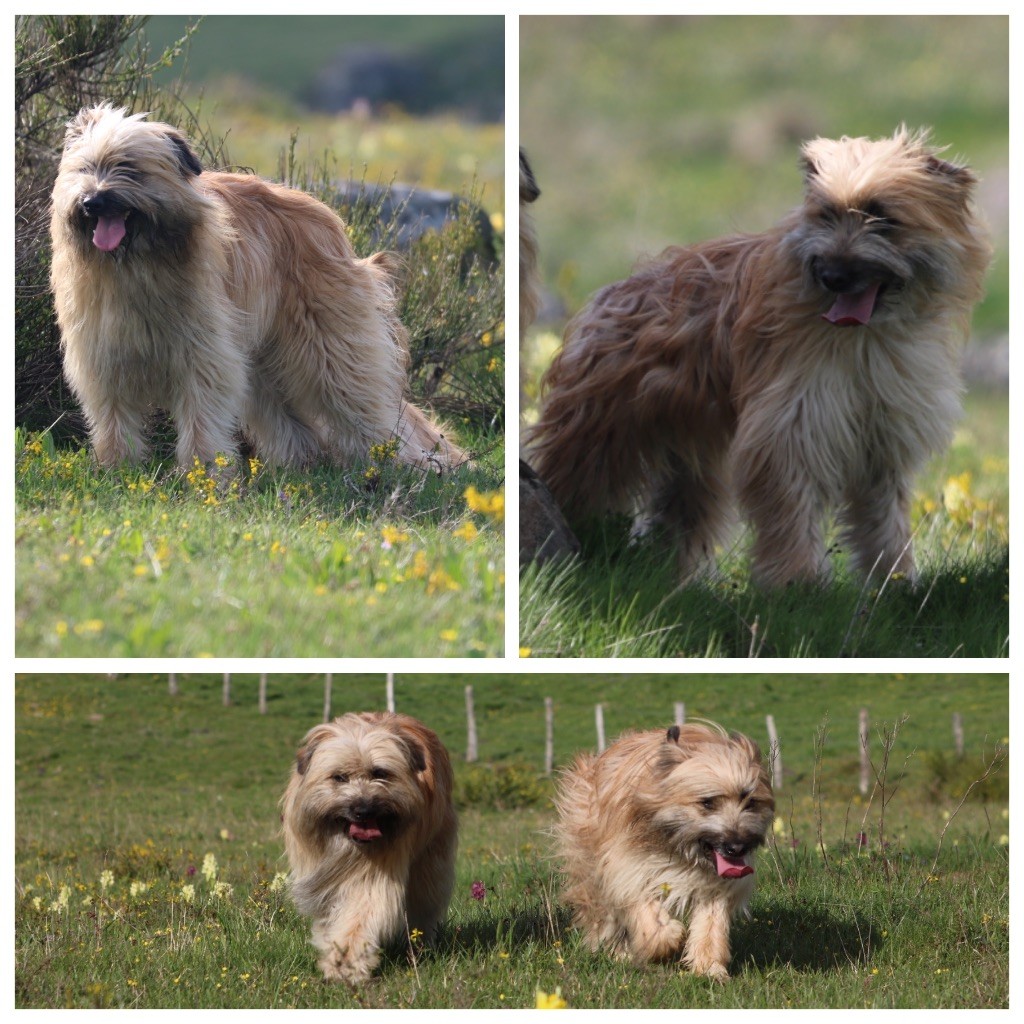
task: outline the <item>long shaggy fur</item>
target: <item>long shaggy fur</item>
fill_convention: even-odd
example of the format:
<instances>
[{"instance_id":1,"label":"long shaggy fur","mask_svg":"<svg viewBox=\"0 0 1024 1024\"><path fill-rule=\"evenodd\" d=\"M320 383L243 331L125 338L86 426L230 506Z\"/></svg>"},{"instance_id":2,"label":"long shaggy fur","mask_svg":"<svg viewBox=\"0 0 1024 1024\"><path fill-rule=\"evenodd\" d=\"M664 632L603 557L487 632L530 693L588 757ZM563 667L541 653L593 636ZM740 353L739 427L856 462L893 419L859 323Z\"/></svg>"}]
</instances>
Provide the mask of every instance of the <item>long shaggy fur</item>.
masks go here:
<instances>
[{"instance_id":1,"label":"long shaggy fur","mask_svg":"<svg viewBox=\"0 0 1024 1024\"><path fill-rule=\"evenodd\" d=\"M891 139L818 139L804 145L805 203L770 231L668 250L625 280L602 289L567 328L563 348L546 375L546 396L529 444L532 461L572 520L613 512L635 514L638 528L664 527L678 544L683 579L707 565L725 533L734 494L754 528L753 564L756 578L769 585L819 577L825 570L824 525L826 512L836 510L855 570L913 573L909 516L912 480L928 456L946 447L960 409L960 361L973 305L979 300L991 250L971 201L976 179L968 169L942 160L922 133L899 129Z\"/></svg>"},{"instance_id":2,"label":"long shaggy fur","mask_svg":"<svg viewBox=\"0 0 1024 1024\"><path fill-rule=\"evenodd\" d=\"M104 466L146 456L145 420L156 407L169 410L177 428L177 462L184 467L235 452L241 433L270 464L304 464L322 456L341 463L365 454L373 443L399 437L399 457L407 463L443 469L464 459L423 412L405 400L408 337L398 318L387 253L357 260L340 217L313 197L251 176L203 171L186 138L174 128L105 105L82 111L68 126L65 148L52 200L53 285L64 350L65 373L86 415L96 458Z\"/></svg>"},{"instance_id":3,"label":"long shaggy fur","mask_svg":"<svg viewBox=\"0 0 1024 1024\"><path fill-rule=\"evenodd\" d=\"M745 908L754 888L753 853L764 841L773 821L774 799L756 744L740 734L728 734L717 725L696 724L624 735L600 756L581 755L561 780L556 801L559 818L556 834L565 866L566 886L564 897L574 910L574 922L594 950L603 947L639 962L679 959L692 971L722 981L728 977L730 921Z\"/></svg>"},{"instance_id":4,"label":"long shaggy fur","mask_svg":"<svg viewBox=\"0 0 1024 1024\"><path fill-rule=\"evenodd\" d=\"M355 985L372 975L384 944L417 931L428 943L446 912L453 888L457 839L457 818L452 803L453 774L449 758L437 735L412 717L391 713L350 713L309 730L300 749L281 805L285 845L291 872L292 896L299 911L312 919L312 941L321 954L320 966L326 979Z\"/></svg>"}]
</instances>

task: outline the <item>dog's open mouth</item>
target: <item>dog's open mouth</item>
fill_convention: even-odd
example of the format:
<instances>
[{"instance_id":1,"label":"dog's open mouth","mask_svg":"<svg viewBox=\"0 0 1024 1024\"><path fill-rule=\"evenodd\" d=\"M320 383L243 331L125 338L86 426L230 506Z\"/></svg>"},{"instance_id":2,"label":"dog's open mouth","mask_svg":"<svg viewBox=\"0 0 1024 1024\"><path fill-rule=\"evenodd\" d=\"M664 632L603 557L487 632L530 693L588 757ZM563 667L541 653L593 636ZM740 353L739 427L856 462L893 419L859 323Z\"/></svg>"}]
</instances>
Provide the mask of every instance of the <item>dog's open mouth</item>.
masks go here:
<instances>
[{"instance_id":1,"label":"dog's open mouth","mask_svg":"<svg viewBox=\"0 0 1024 1024\"><path fill-rule=\"evenodd\" d=\"M713 846L708 845L705 850L718 876L722 878L731 879L740 878L754 873L754 868L746 863L742 857L729 856Z\"/></svg>"},{"instance_id":2,"label":"dog's open mouth","mask_svg":"<svg viewBox=\"0 0 1024 1024\"><path fill-rule=\"evenodd\" d=\"M838 293L832 306L826 313L822 314L823 319L837 326L861 326L867 324L875 311L878 300L884 289L883 281L875 281L858 291Z\"/></svg>"},{"instance_id":3,"label":"dog's open mouth","mask_svg":"<svg viewBox=\"0 0 1024 1024\"><path fill-rule=\"evenodd\" d=\"M122 212L97 217L92 239L94 246L105 252L111 252L117 249L126 236L127 213Z\"/></svg>"},{"instance_id":4,"label":"dog's open mouth","mask_svg":"<svg viewBox=\"0 0 1024 1024\"><path fill-rule=\"evenodd\" d=\"M369 818L358 821L348 821L346 833L350 839L358 843L370 843L383 838L383 831L377 819Z\"/></svg>"}]
</instances>

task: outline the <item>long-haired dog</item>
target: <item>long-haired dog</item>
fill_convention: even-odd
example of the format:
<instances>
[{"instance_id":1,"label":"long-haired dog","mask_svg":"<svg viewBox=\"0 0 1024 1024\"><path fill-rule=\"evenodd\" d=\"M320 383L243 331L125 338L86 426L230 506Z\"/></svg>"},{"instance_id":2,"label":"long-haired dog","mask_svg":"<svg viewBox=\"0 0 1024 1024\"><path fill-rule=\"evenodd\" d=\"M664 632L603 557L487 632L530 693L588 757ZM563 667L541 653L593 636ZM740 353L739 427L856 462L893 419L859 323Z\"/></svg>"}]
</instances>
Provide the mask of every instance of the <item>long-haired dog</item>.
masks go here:
<instances>
[{"instance_id":1,"label":"long-haired dog","mask_svg":"<svg viewBox=\"0 0 1024 1024\"><path fill-rule=\"evenodd\" d=\"M420 410L405 400L408 356L406 333L398 318L388 253L357 260L341 219L325 205L306 194L247 175L205 172L185 137L175 128L105 105L82 111L69 125L54 194L51 227L53 246L52 281L63 344L65 373L84 411L94 452L101 466L146 457L146 419L157 407L170 412L177 431L177 463L184 467L235 452L242 434L265 462L303 465L319 457L341 462L366 454L372 444L397 437L403 462L440 468L462 461L462 454Z\"/></svg>"},{"instance_id":2,"label":"long-haired dog","mask_svg":"<svg viewBox=\"0 0 1024 1024\"><path fill-rule=\"evenodd\" d=\"M284 840L291 873L291 893L298 910L312 919L312 941L320 953L320 966L326 979L355 985L369 978L378 963L383 945L409 935L428 943L446 912L453 889L458 820L452 804L453 774L448 754L435 733L410 716L392 713L350 713L309 730L298 753L282 803Z\"/></svg>"},{"instance_id":3,"label":"long-haired dog","mask_svg":"<svg viewBox=\"0 0 1024 1024\"><path fill-rule=\"evenodd\" d=\"M556 832L564 862L567 885L564 895L588 944L640 962L680 959L690 971L722 981L728 977L730 921L745 908L754 888L753 853L765 840L774 818L774 797L757 747L750 739L712 724L695 724L624 735L599 756L581 755L561 780L556 800L559 822Z\"/></svg>"},{"instance_id":4,"label":"long-haired dog","mask_svg":"<svg viewBox=\"0 0 1024 1024\"><path fill-rule=\"evenodd\" d=\"M824 517L835 510L856 571L914 574L909 517L912 481L929 455L946 447L960 409L960 360L973 306L979 300L991 249L972 203L976 178L969 169L942 159L923 133L900 128L891 139L817 139L804 145L805 201L777 226L759 235L742 235L666 251L625 280L602 289L568 326L563 348L546 375L546 397L531 439L532 461L572 521L611 512L634 513L638 529L664 527L678 544L683 579L707 564L723 534L734 492L754 529L752 556L755 578L767 585L818 578L825 570Z\"/></svg>"}]
</instances>

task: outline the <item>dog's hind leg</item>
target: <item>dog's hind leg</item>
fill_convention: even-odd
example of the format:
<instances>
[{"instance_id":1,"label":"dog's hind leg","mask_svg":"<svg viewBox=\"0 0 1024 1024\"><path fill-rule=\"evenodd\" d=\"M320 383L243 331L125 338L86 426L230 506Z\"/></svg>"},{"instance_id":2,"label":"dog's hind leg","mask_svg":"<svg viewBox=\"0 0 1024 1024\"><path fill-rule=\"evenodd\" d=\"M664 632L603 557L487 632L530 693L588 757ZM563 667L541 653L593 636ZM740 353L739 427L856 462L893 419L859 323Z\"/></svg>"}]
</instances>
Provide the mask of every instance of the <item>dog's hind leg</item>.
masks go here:
<instances>
[{"instance_id":1,"label":"dog's hind leg","mask_svg":"<svg viewBox=\"0 0 1024 1024\"><path fill-rule=\"evenodd\" d=\"M425 854L411 866L407 889L407 922L410 933L420 932L425 942L432 942L438 925L444 916L450 901L454 880L454 865L457 841L455 826L451 825L451 830L434 838Z\"/></svg>"},{"instance_id":2,"label":"dog's hind leg","mask_svg":"<svg viewBox=\"0 0 1024 1024\"><path fill-rule=\"evenodd\" d=\"M669 531L677 543L677 555L681 579L685 582L704 570L713 568L715 561L715 547L724 539L729 527L729 487L723 452L697 468L679 455L672 455L651 486L644 516L637 523L637 533L659 528Z\"/></svg>"}]
</instances>

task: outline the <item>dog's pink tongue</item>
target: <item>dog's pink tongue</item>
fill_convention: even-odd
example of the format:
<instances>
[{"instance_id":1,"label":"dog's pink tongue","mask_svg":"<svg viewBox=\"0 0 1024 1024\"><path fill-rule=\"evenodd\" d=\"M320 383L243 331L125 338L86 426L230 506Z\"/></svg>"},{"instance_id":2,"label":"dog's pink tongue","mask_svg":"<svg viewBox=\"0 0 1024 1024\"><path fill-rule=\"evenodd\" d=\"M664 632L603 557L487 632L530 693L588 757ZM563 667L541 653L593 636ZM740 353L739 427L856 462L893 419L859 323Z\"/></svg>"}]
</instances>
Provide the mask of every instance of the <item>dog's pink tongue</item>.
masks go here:
<instances>
[{"instance_id":1,"label":"dog's pink tongue","mask_svg":"<svg viewBox=\"0 0 1024 1024\"><path fill-rule=\"evenodd\" d=\"M717 850L713 850L715 861L716 872L722 878L739 878L754 873L754 869L739 858L730 858L723 855Z\"/></svg>"},{"instance_id":2,"label":"dog's pink tongue","mask_svg":"<svg viewBox=\"0 0 1024 1024\"><path fill-rule=\"evenodd\" d=\"M93 242L95 246L103 251L109 252L115 250L123 239L126 233L125 215L98 218L93 237Z\"/></svg>"},{"instance_id":3,"label":"dog's pink tongue","mask_svg":"<svg viewBox=\"0 0 1024 1024\"><path fill-rule=\"evenodd\" d=\"M360 841L369 841L380 838L383 834L373 819L369 819L362 822L351 822L349 828L349 836L354 839Z\"/></svg>"},{"instance_id":4,"label":"dog's pink tongue","mask_svg":"<svg viewBox=\"0 0 1024 1024\"><path fill-rule=\"evenodd\" d=\"M863 325L868 323L873 313L880 282L875 282L862 291L838 294L834 304L827 313L823 314L823 318L833 324L839 326Z\"/></svg>"}]
</instances>

